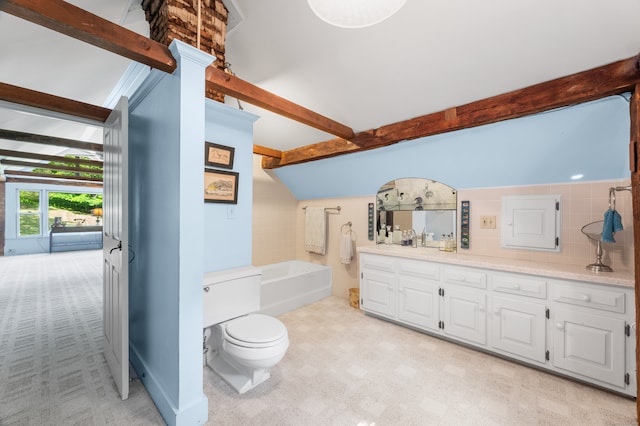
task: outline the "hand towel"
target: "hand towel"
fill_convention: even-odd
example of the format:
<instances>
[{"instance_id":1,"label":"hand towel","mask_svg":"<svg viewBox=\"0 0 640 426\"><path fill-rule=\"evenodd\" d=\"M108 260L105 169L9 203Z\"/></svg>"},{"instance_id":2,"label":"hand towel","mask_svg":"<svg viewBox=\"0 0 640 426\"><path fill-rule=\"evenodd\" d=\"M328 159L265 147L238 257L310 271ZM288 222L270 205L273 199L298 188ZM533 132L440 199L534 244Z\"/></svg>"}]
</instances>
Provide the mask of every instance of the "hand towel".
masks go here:
<instances>
[{"instance_id":1,"label":"hand towel","mask_svg":"<svg viewBox=\"0 0 640 426\"><path fill-rule=\"evenodd\" d=\"M353 256L353 246L351 238L351 232L341 234L340 245L340 260L342 264L350 264Z\"/></svg>"},{"instance_id":2,"label":"hand towel","mask_svg":"<svg viewBox=\"0 0 640 426\"><path fill-rule=\"evenodd\" d=\"M322 207L313 207L309 206L306 208L305 223L305 250L308 252L324 255L326 248L326 220L325 209Z\"/></svg>"},{"instance_id":3,"label":"hand towel","mask_svg":"<svg viewBox=\"0 0 640 426\"><path fill-rule=\"evenodd\" d=\"M604 218L603 229L601 237L601 242L608 242L615 243L614 234L616 232L623 231L622 220L620 214L615 210L609 209L604 213Z\"/></svg>"}]
</instances>

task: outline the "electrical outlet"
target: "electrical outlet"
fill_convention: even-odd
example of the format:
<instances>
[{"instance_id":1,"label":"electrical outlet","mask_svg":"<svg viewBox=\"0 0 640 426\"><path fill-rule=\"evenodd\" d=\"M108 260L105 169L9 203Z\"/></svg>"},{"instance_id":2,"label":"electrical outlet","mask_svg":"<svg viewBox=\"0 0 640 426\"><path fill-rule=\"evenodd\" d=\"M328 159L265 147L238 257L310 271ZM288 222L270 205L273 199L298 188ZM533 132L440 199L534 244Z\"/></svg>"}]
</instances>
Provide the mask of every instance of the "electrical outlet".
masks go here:
<instances>
[{"instance_id":1,"label":"electrical outlet","mask_svg":"<svg viewBox=\"0 0 640 426\"><path fill-rule=\"evenodd\" d=\"M483 229L495 229L496 227L496 216L480 216L480 228Z\"/></svg>"}]
</instances>

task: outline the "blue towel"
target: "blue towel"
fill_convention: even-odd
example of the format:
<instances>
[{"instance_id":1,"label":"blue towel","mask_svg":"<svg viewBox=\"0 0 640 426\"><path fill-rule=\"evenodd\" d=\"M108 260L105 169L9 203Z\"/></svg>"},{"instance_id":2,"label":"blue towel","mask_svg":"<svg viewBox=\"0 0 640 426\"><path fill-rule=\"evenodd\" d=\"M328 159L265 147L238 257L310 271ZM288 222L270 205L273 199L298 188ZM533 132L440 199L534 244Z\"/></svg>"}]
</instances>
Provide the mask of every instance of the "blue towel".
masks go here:
<instances>
[{"instance_id":1,"label":"blue towel","mask_svg":"<svg viewBox=\"0 0 640 426\"><path fill-rule=\"evenodd\" d=\"M615 232L622 231L623 229L621 217L619 213L615 210L609 209L604 213L604 221L602 234L601 239L602 242L607 242L616 243L613 235Z\"/></svg>"}]
</instances>

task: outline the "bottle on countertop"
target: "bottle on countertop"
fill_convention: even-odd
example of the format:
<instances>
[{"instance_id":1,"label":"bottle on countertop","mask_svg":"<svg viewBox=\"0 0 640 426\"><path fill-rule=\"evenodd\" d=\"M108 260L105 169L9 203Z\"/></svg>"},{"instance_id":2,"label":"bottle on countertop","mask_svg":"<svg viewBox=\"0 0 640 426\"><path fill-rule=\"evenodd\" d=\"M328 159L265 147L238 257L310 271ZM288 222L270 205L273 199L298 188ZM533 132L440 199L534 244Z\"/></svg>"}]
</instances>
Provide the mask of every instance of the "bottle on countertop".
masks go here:
<instances>
[{"instance_id":1,"label":"bottle on countertop","mask_svg":"<svg viewBox=\"0 0 640 426\"><path fill-rule=\"evenodd\" d=\"M400 229L399 225L395 225L395 229L393 232L393 243L396 244L401 244L402 236L402 232Z\"/></svg>"}]
</instances>

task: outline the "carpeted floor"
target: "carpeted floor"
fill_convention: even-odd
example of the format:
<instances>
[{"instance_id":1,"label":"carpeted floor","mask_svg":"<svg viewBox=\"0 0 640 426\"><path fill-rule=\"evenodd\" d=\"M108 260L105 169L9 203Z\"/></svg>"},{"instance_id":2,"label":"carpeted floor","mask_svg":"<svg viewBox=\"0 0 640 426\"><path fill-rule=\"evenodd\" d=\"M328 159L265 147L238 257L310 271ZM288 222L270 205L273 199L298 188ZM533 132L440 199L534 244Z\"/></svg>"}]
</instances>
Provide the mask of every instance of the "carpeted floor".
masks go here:
<instances>
[{"instance_id":1,"label":"carpeted floor","mask_svg":"<svg viewBox=\"0 0 640 426\"><path fill-rule=\"evenodd\" d=\"M110 375L102 351L102 267L100 251L81 251L52 254L0 257L0 425L112 425L165 424L139 379L132 381L130 396L125 402L121 400Z\"/></svg>"},{"instance_id":2,"label":"carpeted floor","mask_svg":"<svg viewBox=\"0 0 640 426\"><path fill-rule=\"evenodd\" d=\"M635 401L501 359L366 316L349 306L347 300L331 297L319 302L285 314L280 317L289 330L290 348L267 382L240 397L208 368L203 368L206 394L209 400L209 425L465 425L636 425ZM150 425L164 423L139 380L132 381L129 400L121 401L109 374L102 352L102 283L99 251L0 257L0 425Z\"/></svg>"}]
</instances>

